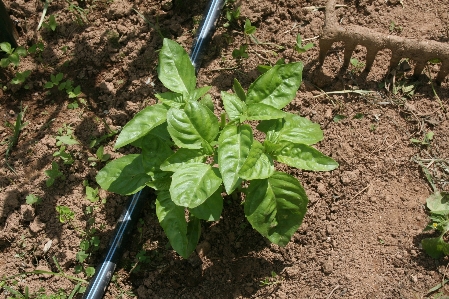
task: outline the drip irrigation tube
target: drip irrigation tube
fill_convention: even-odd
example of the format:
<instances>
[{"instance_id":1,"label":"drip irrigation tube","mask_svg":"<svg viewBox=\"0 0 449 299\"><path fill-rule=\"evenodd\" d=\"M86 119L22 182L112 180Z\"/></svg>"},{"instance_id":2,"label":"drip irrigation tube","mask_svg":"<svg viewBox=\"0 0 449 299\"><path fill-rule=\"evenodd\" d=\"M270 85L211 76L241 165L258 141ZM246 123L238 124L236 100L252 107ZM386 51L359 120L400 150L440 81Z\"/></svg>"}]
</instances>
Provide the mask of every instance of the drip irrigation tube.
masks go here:
<instances>
[{"instance_id":1,"label":"drip irrigation tube","mask_svg":"<svg viewBox=\"0 0 449 299\"><path fill-rule=\"evenodd\" d=\"M146 187L129 198L123 211L116 225L114 233L109 245L108 250L102 262L97 266L95 274L83 295L83 299L98 299L103 298L105 292L109 284L116 267L122 255L123 251L127 246L134 227L143 209L144 202L151 196L155 197L152 189ZM190 56L191 61L197 73L201 64L201 60L205 49L210 41L215 29L215 26L224 4L224 0L211 0L207 7L193 44Z\"/></svg>"}]
</instances>

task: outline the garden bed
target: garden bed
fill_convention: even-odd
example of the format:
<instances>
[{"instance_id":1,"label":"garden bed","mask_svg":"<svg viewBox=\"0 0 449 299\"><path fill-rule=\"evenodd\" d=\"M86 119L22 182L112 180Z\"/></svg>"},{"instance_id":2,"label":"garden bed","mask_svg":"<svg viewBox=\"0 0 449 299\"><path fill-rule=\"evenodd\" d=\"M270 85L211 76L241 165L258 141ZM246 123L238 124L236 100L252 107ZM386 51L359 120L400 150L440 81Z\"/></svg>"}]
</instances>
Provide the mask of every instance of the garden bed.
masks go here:
<instances>
[{"instance_id":1,"label":"garden bed","mask_svg":"<svg viewBox=\"0 0 449 299\"><path fill-rule=\"evenodd\" d=\"M315 147L337 161L340 167L330 172L311 172L295 170L278 163L277 168L299 178L309 198L308 211L301 226L287 246L281 247L269 243L246 222L241 202L226 197L221 221L202 224L202 235L196 251L189 259L183 259L172 250L155 214L155 202L148 201L141 219L104 298L236 298L432 298L446 287L427 293L448 275L447 258L436 260L426 255L420 247L421 240L434 234L423 231L428 221L424 200L434 192L423 170L427 168L438 190L449 191L447 168L438 159L449 160L449 94L447 77L439 87L434 81L440 65L429 63L417 80L411 80L414 61L404 63L387 77L391 51L380 51L369 74L362 73L366 50L357 46L348 70L342 70L344 46L340 42L333 45L320 69L318 64L319 38L325 20L324 1L249 1L236 2L233 8L240 7L240 16L236 24L224 27L227 18L221 18L198 75L198 86L210 85L217 116L224 110L219 92L230 90L236 77L245 89L260 75L257 65L275 64L280 57L289 62L304 61L303 81L295 99L284 109L319 123L325 138ZM106 164L96 151L101 143L112 159L137 151L130 147L114 150L115 134L141 109L156 102L154 93L166 91L157 78L158 51L162 46L162 38L147 22L160 29L160 33L189 49L207 1L191 1L187 8L180 8L169 1L105 1L51 1L44 26L36 31L43 8L42 1L4 1L14 19L18 21L19 45L26 47L43 44L43 48L21 59L19 66L0 69L0 82L5 87L0 92L0 141L14 134L4 123L14 123L22 110L27 123L6 160L7 143L0 145L0 273L8 277L37 270L48 271L87 280L86 269L99 263L127 198L100 190L96 196L96 173ZM340 23L364 26L380 33L420 40L449 41L449 4L432 1L343 1L346 6L337 9ZM68 296L80 281L59 275L41 274L6 279L0 298L7 298L11 289L36 295L40 288L49 295L61 290ZM241 30L247 17L256 28L255 37L267 45L257 44ZM297 34L316 45L300 55L295 49ZM77 141L65 147L74 160L66 164L58 140ZM62 175L49 187L47 171L52 169L56 163ZM21 84L10 84L16 73L31 70L29 77ZM246 43L248 59L234 59L232 52ZM61 221L57 206L69 207L68 221ZM49 82L60 84L72 80L73 89L50 87ZM40 204L26 204L30 194L40 198ZM53 14L57 25L53 32L48 19ZM93 188L86 196L86 184ZM58 73L64 74L59 82L56 77Z\"/></svg>"}]
</instances>

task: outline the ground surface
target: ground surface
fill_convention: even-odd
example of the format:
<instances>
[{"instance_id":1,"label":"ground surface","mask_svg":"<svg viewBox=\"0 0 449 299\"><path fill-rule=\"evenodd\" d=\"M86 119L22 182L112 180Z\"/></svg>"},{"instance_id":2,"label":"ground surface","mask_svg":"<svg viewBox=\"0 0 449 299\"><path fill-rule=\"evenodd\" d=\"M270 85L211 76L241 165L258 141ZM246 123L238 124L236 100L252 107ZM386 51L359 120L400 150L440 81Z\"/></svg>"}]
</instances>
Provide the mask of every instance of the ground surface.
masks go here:
<instances>
[{"instance_id":1,"label":"ground surface","mask_svg":"<svg viewBox=\"0 0 449 299\"><path fill-rule=\"evenodd\" d=\"M417 161L424 158L440 190L449 190L447 173L432 158L449 159L449 85L447 79L440 86L434 85L439 101L432 90L432 81L440 65L429 65L417 81L404 80L399 71L387 78L390 50L379 53L370 74L362 74L360 64L342 71L343 44L335 44L326 59L322 69L318 68L318 47L300 55L293 50L297 34L318 45L325 12L309 7L325 5L325 1L266 1L250 0L235 4L241 7L241 22L247 17L257 28L255 35L260 41L278 44L285 49L250 43L248 60L236 61L230 53L247 41L239 28L223 29L226 19L221 19L199 74L198 84L213 86L211 92L220 113L219 91L232 88L232 78L238 78L245 89L258 76L257 65L277 62L279 58L304 62L303 83L294 101L286 108L320 124L326 138L317 147L338 161L341 167L329 173L310 173L283 168L301 180L310 199L309 209L303 224L286 247L271 246L248 225L238 202L226 201L222 219L216 223L204 223L198 255L184 261L172 251L155 215L155 205L149 201L130 245L106 294L106 298L130 298L133 294L139 298L433 298L436 294L427 292L449 275L447 259L433 260L420 249L420 240L431 234L422 232L428 220L424 201L433 191ZM96 154L89 146L90 141L121 127L140 109L154 102L154 93L163 90L156 73L157 53L163 40L132 8L144 14L149 22L158 23L164 35L176 40L189 50L206 1L194 1L183 9L172 8L169 1L136 0L86 1L95 7L85 7L85 15L69 11L66 1L52 1L47 13L55 15L58 24L55 32L45 28L35 32L43 7L42 1L26 0L4 1L14 19L19 21L19 45L30 46L42 40L44 51L23 59L18 71L33 70L30 76L22 86L9 84L16 71L11 68L0 70L0 82L8 88L0 92L1 141L13 134L4 121L14 122L21 107L27 107L24 119L28 123L6 162L4 158L7 146L1 144L0 193L0 274L9 276L37 269L58 272L53 256L67 275L86 278L84 273L75 274L76 256L89 218L94 218L100 245L85 261L84 266L96 266L100 261L126 198L100 191L100 197L106 203L92 203L86 199L84 181L96 188L94 177L104 163L87 161ZM409 0L367 1L343 1L348 6L337 9L341 24L358 24L382 33L418 39L429 39L447 43L449 39L449 5L447 1ZM53 275L30 275L5 281L8 286L23 293L27 285L31 294L42 288L50 295L61 289L68 295L78 282ZM64 91L43 88L50 75L60 73L80 86L85 103L74 109L67 108L72 101ZM52 154L57 151L56 136L64 124L71 127L78 144L67 146L76 161L67 166ZM45 171L51 168L52 161L56 161L66 180L57 179L52 187L47 187ZM67 206L75 213L74 221L62 224L58 221L57 206ZM105 152L115 158L130 150L113 151L114 137L104 140ZM430 130L435 134L428 146L410 142L411 137L421 141ZM30 206L25 201L30 192L42 198L42 204ZM369 96L354 93L324 94L343 90L373 90ZM357 48L353 56L360 63L364 61L365 49ZM95 207L93 215L85 215L86 207ZM0 298L6 298L9 291L2 288ZM139 253L146 256L135 268Z\"/></svg>"}]
</instances>

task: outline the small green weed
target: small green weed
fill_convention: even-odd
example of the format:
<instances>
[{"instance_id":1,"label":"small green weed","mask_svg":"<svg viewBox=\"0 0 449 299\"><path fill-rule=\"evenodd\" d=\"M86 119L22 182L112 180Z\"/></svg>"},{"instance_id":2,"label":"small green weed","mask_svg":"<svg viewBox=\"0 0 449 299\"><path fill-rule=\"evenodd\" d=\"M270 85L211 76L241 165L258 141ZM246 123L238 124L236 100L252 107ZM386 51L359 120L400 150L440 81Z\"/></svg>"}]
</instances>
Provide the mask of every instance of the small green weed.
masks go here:
<instances>
[{"instance_id":1,"label":"small green weed","mask_svg":"<svg viewBox=\"0 0 449 299\"><path fill-rule=\"evenodd\" d=\"M27 106L22 110L21 108L21 112L17 114L16 120L14 125L7 121L6 120L5 125L9 128L13 130L13 134L11 137L7 138L6 145L7 143L7 149L5 153L5 159L7 160L13 148L17 145L19 137L21 132L29 123L30 122L23 122L24 117L27 107Z\"/></svg>"},{"instance_id":2,"label":"small green weed","mask_svg":"<svg viewBox=\"0 0 449 299\"><path fill-rule=\"evenodd\" d=\"M50 15L47 22L43 23L43 25L42 26L47 29L52 29L50 30L55 31L58 24L57 24L55 15Z\"/></svg>"},{"instance_id":3,"label":"small green weed","mask_svg":"<svg viewBox=\"0 0 449 299\"><path fill-rule=\"evenodd\" d=\"M360 72L364 69L365 65L365 63L361 62L357 59L355 58L351 58L350 60L350 64L351 64L353 68L352 71L353 73Z\"/></svg>"},{"instance_id":4,"label":"small green weed","mask_svg":"<svg viewBox=\"0 0 449 299\"><path fill-rule=\"evenodd\" d=\"M304 53L313 47L314 47L314 44L310 42L305 45L302 44L302 38L300 34L298 33L296 40L296 44L294 49L300 54Z\"/></svg>"},{"instance_id":5,"label":"small green weed","mask_svg":"<svg viewBox=\"0 0 449 299\"><path fill-rule=\"evenodd\" d=\"M434 136L434 132L432 131L428 131L421 140L417 139L414 138L410 139L410 142L415 144L422 145L429 145L432 140Z\"/></svg>"},{"instance_id":6,"label":"small green weed","mask_svg":"<svg viewBox=\"0 0 449 299\"><path fill-rule=\"evenodd\" d=\"M42 199L39 197L31 193L30 194L26 196L26 203L30 205L39 204L42 202Z\"/></svg>"},{"instance_id":7,"label":"small green weed","mask_svg":"<svg viewBox=\"0 0 449 299\"><path fill-rule=\"evenodd\" d=\"M48 187L52 186L55 182L57 178L62 177L60 178L64 179L64 175L63 174L59 169L59 168L58 164L54 161L52 161L52 168L49 170L45 170L44 172L47 177L48 175L48 179L46 181L46 186Z\"/></svg>"},{"instance_id":8,"label":"small green weed","mask_svg":"<svg viewBox=\"0 0 449 299\"><path fill-rule=\"evenodd\" d=\"M59 215L59 217L58 218L61 223L71 222L74 218L75 214L69 207L65 206L58 206L57 205L56 210Z\"/></svg>"},{"instance_id":9,"label":"small green weed","mask_svg":"<svg viewBox=\"0 0 449 299\"><path fill-rule=\"evenodd\" d=\"M272 271L271 272L271 277L265 277L265 279L261 281L259 285L262 286L268 286L276 284L281 284L284 280L284 278L280 276L278 276L276 272Z\"/></svg>"},{"instance_id":10,"label":"small green weed","mask_svg":"<svg viewBox=\"0 0 449 299\"><path fill-rule=\"evenodd\" d=\"M234 5L235 1L234 0L230 1L226 1L226 3L224 9L227 22L222 26L226 28L234 27L238 27L238 23L240 16L240 7L238 7L234 8Z\"/></svg>"},{"instance_id":11,"label":"small green weed","mask_svg":"<svg viewBox=\"0 0 449 299\"><path fill-rule=\"evenodd\" d=\"M4 68L8 67L11 64L13 64L15 68L19 65L20 61L20 57L24 57L28 54L27 53L26 49L20 46L15 49L11 47L11 45L7 42L4 42L0 43L0 49L7 54L7 57L0 60L0 66Z\"/></svg>"},{"instance_id":12,"label":"small green weed","mask_svg":"<svg viewBox=\"0 0 449 299\"><path fill-rule=\"evenodd\" d=\"M403 29L402 26L397 25L394 21L391 21L389 27L389 32L392 33L401 33Z\"/></svg>"},{"instance_id":13,"label":"small green weed","mask_svg":"<svg viewBox=\"0 0 449 299\"><path fill-rule=\"evenodd\" d=\"M449 193L445 192L439 192L437 191L426 199L427 207L430 211L430 216L429 214L430 221L424 230L426 231L431 230L435 230L439 232L439 236L431 238L426 238L421 241L422 246L425 252L429 255L434 258L439 258L445 255L449 255L449 244L444 240L444 236L446 235L449 230Z\"/></svg>"}]
</instances>

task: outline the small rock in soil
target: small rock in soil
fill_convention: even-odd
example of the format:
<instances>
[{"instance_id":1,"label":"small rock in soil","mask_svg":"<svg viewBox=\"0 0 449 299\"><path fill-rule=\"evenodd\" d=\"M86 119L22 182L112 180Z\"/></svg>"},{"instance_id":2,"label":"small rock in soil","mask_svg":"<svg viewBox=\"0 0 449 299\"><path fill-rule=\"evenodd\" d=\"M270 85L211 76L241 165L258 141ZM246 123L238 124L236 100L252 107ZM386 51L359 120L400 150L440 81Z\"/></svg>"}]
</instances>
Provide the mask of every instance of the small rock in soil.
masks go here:
<instances>
[{"instance_id":1,"label":"small rock in soil","mask_svg":"<svg viewBox=\"0 0 449 299\"><path fill-rule=\"evenodd\" d=\"M31 221L34 219L35 213L34 209L32 206L25 204L23 205L21 205L20 210L21 216L22 214L22 219L25 221Z\"/></svg>"},{"instance_id":2,"label":"small rock in soil","mask_svg":"<svg viewBox=\"0 0 449 299\"><path fill-rule=\"evenodd\" d=\"M327 275L332 273L333 271L333 262L331 260L327 260L327 261L323 263L322 267L323 273Z\"/></svg>"},{"instance_id":3,"label":"small rock in soil","mask_svg":"<svg viewBox=\"0 0 449 299\"><path fill-rule=\"evenodd\" d=\"M35 217L33 222L31 223L29 227L32 232L37 233L45 228L46 224L41 222L38 217Z\"/></svg>"}]
</instances>

